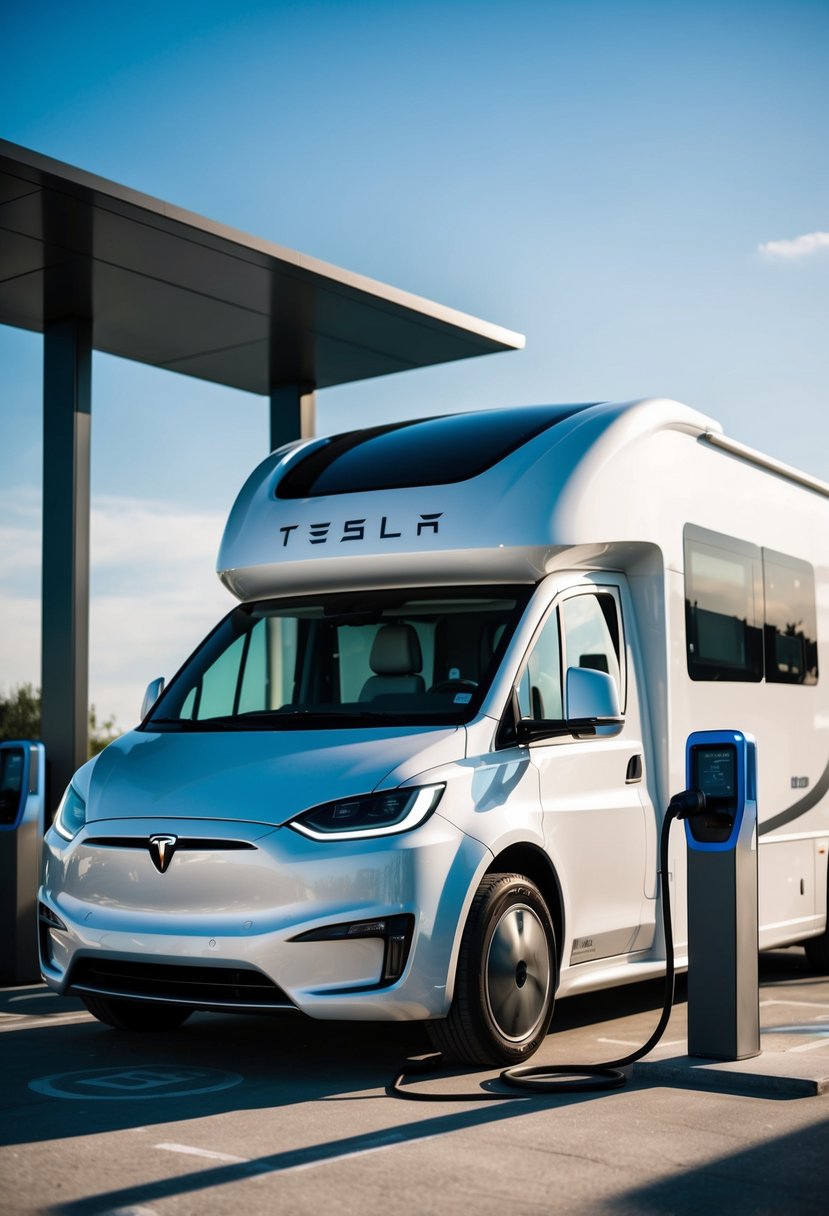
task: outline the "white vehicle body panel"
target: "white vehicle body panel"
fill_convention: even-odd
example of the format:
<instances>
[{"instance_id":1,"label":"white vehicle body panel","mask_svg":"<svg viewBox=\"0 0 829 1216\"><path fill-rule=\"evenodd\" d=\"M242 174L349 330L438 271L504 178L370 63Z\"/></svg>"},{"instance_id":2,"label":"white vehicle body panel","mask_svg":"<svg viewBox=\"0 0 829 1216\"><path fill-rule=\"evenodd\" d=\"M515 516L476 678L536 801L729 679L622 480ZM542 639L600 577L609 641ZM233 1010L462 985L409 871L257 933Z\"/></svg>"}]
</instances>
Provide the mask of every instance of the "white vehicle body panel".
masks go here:
<instances>
[{"instance_id":1,"label":"white vehicle body panel","mask_svg":"<svg viewBox=\"0 0 829 1216\"><path fill-rule=\"evenodd\" d=\"M694 730L735 728L756 736L758 760L761 946L795 943L826 929L829 834L829 488L728 443L713 420L669 400L587 407L523 444L473 478L449 484L277 498L275 487L323 441L292 444L265 460L246 482L231 513L219 555L220 578L243 601L378 589L535 586L474 717L461 725L167 734L148 725L127 735L79 772L74 783L87 805L87 824L70 843L49 832L41 900L67 927L48 931L47 983L65 989L73 960L107 957L249 964L269 977L301 1010L319 1017L411 1018L444 1016L451 1004L455 965L466 915L482 874L536 857L559 927L560 994L626 982L664 970L656 870L658 833L669 797L685 787L685 739ZM818 681L811 685L690 679L686 645L683 535L687 524L794 557L813 567L817 600ZM591 738L555 737L523 746L502 744L497 734L529 649L551 611L592 590L614 597L621 614L620 660L624 718L622 729ZM425 784L446 785L435 814L413 831L371 840L311 842L286 825L295 815L330 800ZM323 926L400 914L414 918L406 970L391 986L381 986L382 944L378 938L297 943L294 938ZM164 874L152 868L145 850L95 845L100 837L140 838L165 831L183 839L242 840L252 849L178 852ZM673 830L669 879L680 965L685 944L685 836Z\"/></svg>"},{"instance_id":2,"label":"white vehicle body panel","mask_svg":"<svg viewBox=\"0 0 829 1216\"><path fill-rule=\"evenodd\" d=\"M386 786L393 788L434 767L463 759L466 737L460 728L410 728L404 731L378 727L345 731L275 733L247 732L177 735L133 731L112 744L93 765L88 786L87 823L117 818L204 819L207 806L211 817L279 826L308 807L333 798L361 794Z\"/></svg>"}]
</instances>

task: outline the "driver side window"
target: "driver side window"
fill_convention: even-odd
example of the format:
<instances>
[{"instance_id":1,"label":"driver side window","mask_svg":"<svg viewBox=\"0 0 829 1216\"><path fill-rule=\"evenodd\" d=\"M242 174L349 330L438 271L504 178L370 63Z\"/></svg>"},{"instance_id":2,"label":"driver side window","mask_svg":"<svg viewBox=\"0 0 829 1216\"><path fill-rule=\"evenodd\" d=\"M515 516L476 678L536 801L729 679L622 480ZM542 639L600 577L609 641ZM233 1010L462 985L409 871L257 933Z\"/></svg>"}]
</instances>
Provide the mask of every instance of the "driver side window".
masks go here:
<instances>
[{"instance_id":1,"label":"driver side window","mask_svg":"<svg viewBox=\"0 0 829 1216\"><path fill-rule=\"evenodd\" d=\"M616 601L610 592L590 590L568 595L551 610L533 644L518 685L518 700L521 718L563 720L566 712L562 663L562 627L564 634L567 665L600 670L610 675L616 683L620 702L624 705L624 691L620 658L620 630Z\"/></svg>"},{"instance_id":2,"label":"driver side window","mask_svg":"<svg viewBox=\"0 0 829 1216\"><path fill-rule=\"evenodd\" d=\"M557 609L553 607L534 643L518 686L518 697L521 716L525 718L559 720L563 718L563 705L561 671L561 654L560 635Z\"/></svg>"},{"instance_id":3,"label":"driver side window","mask_svg":"<svg viewBox=\"0 0 829 1216\"><path fill-rule=\"evenodd\" d=\"M561 608L564 626L566 661L568 667L592 668L610 675L616 684L620 705L624 706L624 692L620 659L620 632L616 601L609 592L580 592L564 600Z\"/></svg>"}]
</instances>

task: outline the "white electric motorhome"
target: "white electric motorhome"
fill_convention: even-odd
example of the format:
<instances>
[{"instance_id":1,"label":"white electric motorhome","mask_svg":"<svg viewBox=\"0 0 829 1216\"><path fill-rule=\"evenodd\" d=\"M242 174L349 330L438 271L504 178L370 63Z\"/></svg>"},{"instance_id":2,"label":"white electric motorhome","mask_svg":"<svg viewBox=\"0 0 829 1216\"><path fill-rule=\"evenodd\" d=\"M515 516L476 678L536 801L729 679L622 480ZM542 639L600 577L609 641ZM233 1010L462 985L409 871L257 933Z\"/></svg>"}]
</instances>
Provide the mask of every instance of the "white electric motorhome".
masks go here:
<instances>
[{"instance_id":1,"label":"white electric motorhome","mask_svg":"<svg viewBox=\"0 0 829 1216\"><path fill-rule=\"evenodd\" d=\"M141 724L77 772L48 834L40 900L42 971L51 988L74 991L104 1022L127 1027L170 1028L196 1009L297 1009L319 1019L426 1019L437 1044L460 1060L514 1063L533 1054L547 1030L554 997L659 975L664 969L656 847L667 802L684 784L685 740L696 729L736 729L757 738L761 946L803 943L814 967L828 970L829 750L829 486L731 441L714 421L668 399L626 403L527 407L438 417L299 442L276 451L249 478L231 512L219 554L219 575L240 601L163 690L154 689ZM685 942L684 834L673 831L669 879L680 966Z\"/></svg>"}]
</instances>

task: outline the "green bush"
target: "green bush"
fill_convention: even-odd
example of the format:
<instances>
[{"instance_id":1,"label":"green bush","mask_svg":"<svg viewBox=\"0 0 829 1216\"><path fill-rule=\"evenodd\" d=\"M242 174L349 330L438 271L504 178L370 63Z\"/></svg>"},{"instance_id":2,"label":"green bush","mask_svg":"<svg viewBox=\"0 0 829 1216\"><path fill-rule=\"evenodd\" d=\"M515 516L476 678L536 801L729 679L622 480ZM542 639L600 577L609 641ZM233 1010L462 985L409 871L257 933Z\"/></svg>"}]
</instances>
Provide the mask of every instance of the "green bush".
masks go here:
<instances>
[{"instance_id":1,"label":"green bush","mask_svg":"<svg viewBox=\"0 0 829 1216\"><path fill-rule=\"evenodd\" d=\"M11 688L7 696L0 693L0 741L19 739L39 739L41 732L41 693L30 682ZM88 725L89 731L88 756L92 757L100 752L120 734L112 715L99 723L95 706L91 705L89 711Z\"/></svg>"}]
</instances>

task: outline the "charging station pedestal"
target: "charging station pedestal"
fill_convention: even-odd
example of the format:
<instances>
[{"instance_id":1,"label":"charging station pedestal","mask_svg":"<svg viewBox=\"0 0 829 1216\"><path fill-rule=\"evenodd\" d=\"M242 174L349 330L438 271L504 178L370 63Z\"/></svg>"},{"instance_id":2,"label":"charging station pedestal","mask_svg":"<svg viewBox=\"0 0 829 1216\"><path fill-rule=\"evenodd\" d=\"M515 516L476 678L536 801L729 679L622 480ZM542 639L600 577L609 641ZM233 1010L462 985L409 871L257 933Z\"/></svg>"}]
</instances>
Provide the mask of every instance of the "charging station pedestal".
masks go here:
<instances>
[{"instance_id":1,"label":"charging station pedestal","mask_svg":"<svg viewBox=\"0 0 829 1216\"><path fill-rule=\"evenodd\" d=\"M45 822L45 748L40 742L22 741L0 743L0 985L20 985L39 981L37 897Z\"/></svg>"},{"instance_id":2,"label":"charging station pedestal","mask_svg":"<svg viewBox=\"0 0 829 1216\"><path fill-rule=\"evenodd\" d=\"M756 749L754 739L736 731L708 731L691 734L686 745L687 788L700 790L706 795L706 811L686 820L688 929L688 1055L721 1060L740 1060L760 1055L758 952L758 883L756 774Z\"/></svg>"}]
</instances>

